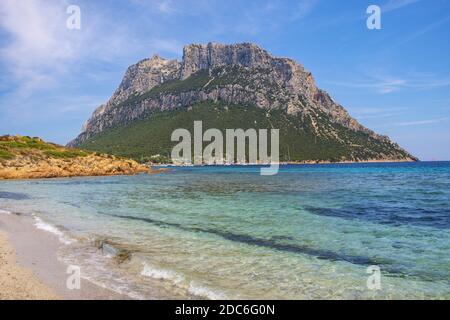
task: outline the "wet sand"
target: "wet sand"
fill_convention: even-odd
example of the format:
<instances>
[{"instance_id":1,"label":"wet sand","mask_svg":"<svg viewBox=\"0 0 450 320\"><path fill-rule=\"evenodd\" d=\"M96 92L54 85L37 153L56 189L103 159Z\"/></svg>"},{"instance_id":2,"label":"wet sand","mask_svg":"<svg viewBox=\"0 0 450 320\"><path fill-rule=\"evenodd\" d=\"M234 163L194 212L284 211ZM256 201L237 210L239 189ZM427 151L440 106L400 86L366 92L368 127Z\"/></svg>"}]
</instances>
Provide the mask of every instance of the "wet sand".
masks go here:
<instances>
[{"instance_id":1,"label":"wet sand","mask_svg":"<svg viewBox=\"0 0 450 320\"><path fill-rule=\"evenodd\" d=\"M0 300L43 300L64 299L75 300L98 299L102 300L117 299L128 299L130 298L98 286L85 279L81 278L80 289L68 289L67 284L68 277L72 274L67 273L67 266L56 257L61 244L56 236L47 232L35 228L30 217L2 213L0 217Z\"/></svg>"}]
</instances>

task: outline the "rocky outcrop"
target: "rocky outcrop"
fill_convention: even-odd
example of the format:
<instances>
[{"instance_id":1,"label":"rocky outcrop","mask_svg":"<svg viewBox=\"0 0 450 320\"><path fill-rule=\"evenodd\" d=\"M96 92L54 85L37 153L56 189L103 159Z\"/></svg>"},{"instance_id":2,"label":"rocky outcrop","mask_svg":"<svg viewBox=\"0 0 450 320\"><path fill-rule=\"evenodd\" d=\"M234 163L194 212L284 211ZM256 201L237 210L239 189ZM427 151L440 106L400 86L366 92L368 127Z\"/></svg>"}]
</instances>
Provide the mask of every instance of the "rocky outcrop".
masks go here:
<instances>
[{"instance_id":1,"label":"rocky outcrop","mask_svg":"<svg viewBox=\"0 0 450 320\"><path fill-rule=\"evenodd\" d=\"M390 142L389 138L377 134L361 125L358 121L351 117L345 109L331 98L328 93L318 88L311 73L300 64L291 59L275 57L262 48L250 43L228 45L213 43L206 44L192 44L184 47L182 61L167 60L157 56L142 61L128 68L123 80L119 87L108 102L97 109L83 128L82 133L68 145L76 146L109 128L126 124L150 116L152 112L170 110L176 108L187 108L193 104L205 101L222 102L238 105L253 105L266 110L281 109L287 114L310 119L318 135L334 135L315 125L320 122L320 114L326 113L328 119L353 131L362 132L383 143L389 143L403 154L404 150Z\"/></svg>"},{"instance_id":2,"label":"rocky outcrop","mask_svg":"<svg viewBox=\"0 0 450 320\"><path fill-rule=\"evenodd\" d=\"M194 73L202 69L207 69L211 70L217 67L224 66L240 66L248 68L274 68L276 58L272 57L268 52L251 43L228 45L213 43L209 43L207 44L192 44L183 48L183 59L181 65L181 71L180 78L185 79Z\"/></svg>"},{"instance_id":3,"label":"rocky outcrop","mask_svg":"<svg viewBox=\"0 0 450 320\"><path fill-rule=\"evenodd\" d=\"M130 95L137 94L142 94L148 91L157 85L170 80L178 79L179 76L180 64L177 60L167 60L162 58L155 54L152 58L143 60L129 67L119 87L108 102L109 105L115 105L127 99Z\"/></svg>"},{"instance_id":4,"label":"rocky outcrop","mask_svg":"<svg viewBox=\"0 0 450 320\"><path fill-rule=\"evenodd\" d=\"M132 175L140 173L150 173L155 172L149 168L139 164L135 161L105 154L101 154L66 148L52 144L46 143L38 138L33 138L17 136L4 136L0 138L0 150L4 156L0 158L0 179L24 179L89 176L126 175Z\"/></svg>"},{"instance_id":5,"label":"rocky outcrop","mask_svg":"<svg viewBox=\"0 0 450 320\"><path fill-rule=\"evenodd\" d=\"M108 102L99 106L94 112L91 119L97 119L101 117L114 106L119 104L127 99L132 95L137 95L142 94L150 90L157 85L165 82L169 80L178 79L180 71L180 63L176 60L170 60L164 59L155 54L152 58L143 60L133 65L128 68L121 83ZM83 126L82 131L85 132L91 129L90 121L87 121ZM95 131L101 131L104 126L100 124L100 129Z\"/></svg>"},{"instance_id":6,"label":"rocky outcrop","mask_svg":"<svg viewBox=\"0 0 450 320\"><path fill-rule=\"evenodd\" d=\"M26 179L45 178L68 177L91 176L126 175L133 175L139 173L147 173L151 170L131 160L122 160L114 158L109 159L103 156L89 155L90 156L74 158L69 161L51 158L38 160L27 157L20 158L4 163L0 163L0 179Z\"/></svg>"}]
</instances>

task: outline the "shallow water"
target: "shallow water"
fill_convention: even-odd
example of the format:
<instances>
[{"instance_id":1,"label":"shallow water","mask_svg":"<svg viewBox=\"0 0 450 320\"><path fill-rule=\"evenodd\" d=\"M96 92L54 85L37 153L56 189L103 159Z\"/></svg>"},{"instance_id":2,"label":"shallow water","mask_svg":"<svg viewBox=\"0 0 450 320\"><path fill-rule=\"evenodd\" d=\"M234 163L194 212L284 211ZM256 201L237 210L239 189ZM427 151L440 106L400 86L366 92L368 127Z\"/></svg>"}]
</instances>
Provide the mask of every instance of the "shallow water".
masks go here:
<instances>
[{"instance_id":1,"label":"shallow water","mask_svg":"<svg viewBox=\"0 0 450 320\"><path fill-rule=\"evenodd\" d=\"M259 167L247 166L177 168L167 173L147 176L85 178L0 182L0 209L35 215L40 227L56 234L66 246L60 256L69 263L81 265L84 275L94 281L136 298L273 298L277 299L344 298L450 298L450 162L425 163L312 165L285 165L276 176L259 176ZM381 273L381 290L369 290L366 284L368 277L367 268L373 265L379 266ZM96 247L105 242L101 251Z\"/></svg>"}]
</instances>

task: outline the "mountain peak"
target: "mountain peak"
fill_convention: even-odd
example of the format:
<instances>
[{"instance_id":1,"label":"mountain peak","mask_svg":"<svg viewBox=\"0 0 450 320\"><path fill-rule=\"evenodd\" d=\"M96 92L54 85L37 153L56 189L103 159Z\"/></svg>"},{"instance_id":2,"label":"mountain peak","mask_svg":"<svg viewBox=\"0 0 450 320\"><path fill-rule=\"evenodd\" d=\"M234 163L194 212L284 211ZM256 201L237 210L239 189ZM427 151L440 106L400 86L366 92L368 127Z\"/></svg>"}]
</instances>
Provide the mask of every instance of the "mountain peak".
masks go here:
<instances>
[{"instance_id":1,"label":"mountain peak","mask_svg":"<svg viewBox=\"0 0 450 320\"><path fill-rule=\"evenodd\" d=\"M191 44L184 47L182 63L181 78L185 79L194 73L201 69L211 69L219 66L230 65L237 65L250 68L257 67L269 67L274 57L267 52L267 51L252 43L224 44L211 42L207 44Z\"/></svg>"},{"instance_id":2,"label":"mountain peak","mask_svg":"<svg viewBox=\"0 0 450 320\"><path fill-rule=\"evenodd\" d=\"M291 137L303 148L315 151L305 155L298 151L297 159L304 159L308 156L323 160L332 158L340 161L372 159L413 159L408 153L391 142L387 137L381 136L363 126L348 114L346 110L332 99L329 94L317 87L311 72L305 70L303 66L292 59L276 57L253 43L223 44L210 42L206 44L190 44L184 47L182 61L170 60L154 55L129 67L119 87L108 102L97 109L87 123L82 133L71 145L84 145L85 141L92 141L104 132L119 126L123 127L149 117L158 112L172 111L176 109L188 112L192 106L210 103L216 111L218 105L256 107L258 114L268 115L272 112L276 113L283 127L296 133ZM314 142L314 146L303 144L306 138ZM341 151L335 153L323 153L328 148ZM246 115L237 110L236 119ZM255 120L247 119L249 124L254 125ZM167 124L164 124L161 130L168 129ZM291 150L296 146L283 146Z\"/></svg>"}]
</instances>

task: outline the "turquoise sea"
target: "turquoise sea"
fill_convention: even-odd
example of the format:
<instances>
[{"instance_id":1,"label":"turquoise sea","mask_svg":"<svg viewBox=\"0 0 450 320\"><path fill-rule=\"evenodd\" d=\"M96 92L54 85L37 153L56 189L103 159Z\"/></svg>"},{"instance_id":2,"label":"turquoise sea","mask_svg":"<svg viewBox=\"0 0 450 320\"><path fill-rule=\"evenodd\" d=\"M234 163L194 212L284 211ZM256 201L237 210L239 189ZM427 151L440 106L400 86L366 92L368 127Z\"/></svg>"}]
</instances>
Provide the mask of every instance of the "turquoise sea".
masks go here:
<instances>
[{"instance_id":1,"label":"turquoise sea","mask_svg":"<svg viewBox=\"0 0 450 320\"><path fill-rule=\"evenodd\" d=\"M85 278L136 298L176 298L333 299L450 298L450 162L420 162L416 163L308 165L283 165L276 176L260 176L257 166L214 166L173 168L170 172L153 175L14 181L0 181L0 214L9 212L31 217L38 228L54 233L64 243L58 257L68 263L79 265ZM379 291L368 289L368 266L379 266L381 274Z\"/></svg>"}]
</instances>

